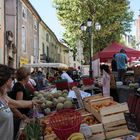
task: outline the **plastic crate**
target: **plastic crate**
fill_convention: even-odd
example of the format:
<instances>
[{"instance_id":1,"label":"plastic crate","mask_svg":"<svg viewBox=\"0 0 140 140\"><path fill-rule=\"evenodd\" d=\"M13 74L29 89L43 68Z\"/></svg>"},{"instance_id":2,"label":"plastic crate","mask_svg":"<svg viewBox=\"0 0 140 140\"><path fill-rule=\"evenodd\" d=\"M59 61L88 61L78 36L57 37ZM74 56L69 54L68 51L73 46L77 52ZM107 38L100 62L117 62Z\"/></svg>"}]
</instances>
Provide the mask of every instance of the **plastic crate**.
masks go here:
<instances>
[{"instance_id":1,"label":"plastic crate","mask_svg":"<svg viewBox=\"0 0 140 140\"><path fill-rule=\"evenodd\" d=\"M69 90L69 86L67 80L57 80L59 81L55 81L55 83L57 90L66 90L64 89Z\"/></svg>"},{"instance_id":2,"label":"plastic crate","mask_svg":"<svg viewBox=\"0 0 140 140\"><path fill-rule=\"evenodd\" d=\"M90 78L84 78L82 79L83 85L87 86L85 85L92 85L94 80Z\"/></svg>"}]
</instances>

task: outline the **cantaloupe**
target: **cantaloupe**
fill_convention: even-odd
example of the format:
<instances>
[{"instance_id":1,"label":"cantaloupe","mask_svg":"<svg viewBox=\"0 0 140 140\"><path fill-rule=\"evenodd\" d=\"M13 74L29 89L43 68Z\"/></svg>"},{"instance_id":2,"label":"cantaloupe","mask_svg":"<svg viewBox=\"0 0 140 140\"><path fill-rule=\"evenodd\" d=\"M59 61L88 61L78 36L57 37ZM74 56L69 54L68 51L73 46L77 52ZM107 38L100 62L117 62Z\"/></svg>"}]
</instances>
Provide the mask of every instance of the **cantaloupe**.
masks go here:
<instances>
[{"instance_id":1,"label":"cantaloupe","mask_svg":"<svg viewBox=\"0 0 140 140\"><path fill-rule=\"evenodd\" d=\"M63 97L59 97L58 99L58 103L64 103L65 100L67 100Z\"/></svg>"},{"instance_id":2,"label":"cantaloupe","mask_svg":"<svg viewBox=\"0 0 140 140\"><path fill-rule=\"evenodd\" d=\"M57 110L59 110L63 109L64 106L63 103L58 103L56 107Z\"/></svg>"},{"instance_id":3,"label":"cantaloupe","mask_svg":"<svg viewBox=\"0 0 140 140\"><path fill-rule=\"evenodd\" d=\"M72 108L73 106L72 102L69 100L68 100L64 102L64 108Z\"/></svg>"}]
</instances>

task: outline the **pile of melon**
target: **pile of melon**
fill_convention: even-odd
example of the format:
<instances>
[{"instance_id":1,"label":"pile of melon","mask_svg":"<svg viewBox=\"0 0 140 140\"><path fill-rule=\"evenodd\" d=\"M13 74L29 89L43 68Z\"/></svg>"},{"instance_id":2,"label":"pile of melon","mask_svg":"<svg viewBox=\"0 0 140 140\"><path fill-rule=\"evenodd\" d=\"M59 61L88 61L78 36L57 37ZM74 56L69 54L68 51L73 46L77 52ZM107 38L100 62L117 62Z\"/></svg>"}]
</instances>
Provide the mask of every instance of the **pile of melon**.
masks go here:
<instances>
[{"instance_id":1,"label":"pile of melon","mask_svg":"<svg viewBox=\"0 0 140 140\"><path fill-rule=\"evenodd\" d=\"M130 83L129 86L131 88L139 88L139 84L137 83Z\"/></svg>"},{"instance_id":2,"label":"pile of melon","mask_svg":"<svg viewBox=\"0 0 140 140\"><path fill-rule=\"evenodd\" d=\"M66 109L73 108L73 103L71 98L68 98L68 92L67 90L61 91L60 90L55 93L51 93L43 91L39 91L38 93L37 91L33 94L35 95L33 99L38 99L42 101L42 103L41 107L44 111L47 115L48 114L52 111L57 110Z\"/></svg>"}]
</instances>

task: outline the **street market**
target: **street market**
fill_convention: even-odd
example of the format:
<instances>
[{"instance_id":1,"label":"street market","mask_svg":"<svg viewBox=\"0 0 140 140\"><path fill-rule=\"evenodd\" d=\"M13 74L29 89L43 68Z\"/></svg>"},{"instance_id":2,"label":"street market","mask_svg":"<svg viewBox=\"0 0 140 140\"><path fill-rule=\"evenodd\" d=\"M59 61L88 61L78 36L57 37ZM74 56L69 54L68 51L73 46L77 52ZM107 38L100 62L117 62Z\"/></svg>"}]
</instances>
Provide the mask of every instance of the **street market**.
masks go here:
<instances>
[{"instance_id":1,"label":"street market","mask_svg":"<svg viewBox=\"0 0 140 140\"><path fill-rule=\"evenodd\" d=\"M140 9L139 0L0 0L0 140L140 140Z\"/></svg>"},{"instance_id":2,"label":"street market","mask_svg":"<svg viewBox=\"0 0 140 140\"><path fill-rule=\"evenodd\" d=\"M77 139L100 140L118 138L123 139L131 136L133 139L137 137L137 133L134 133L134 129L138 132L139 127L133 129L133 131L129 130L129 124L126 116L129 112L139 116L139 111L138 109L140 105L138 93L139 93L139 88L138 83L133 84L128 82L127 81L128 85L117 85L117 93L119 97L119 101L117 102L112 99L114 98L110 96L104 97L102 93L102 88L99 86L97 86L97 81L92 80L87 77L85 77L80 81L81 85L75 82L69 83L65 80L56 80L53 84L51 83L44 89L39 91L35 91L33 99L38 99L44 102L42 104L40 108L34 108L34 114L33 118L36 123L40 126L41 132L40 137L46 140L50 139L59 140L63 140L67 139L71 140L77 137ZM19 139L22 139L23 134L27 128L26 127L31 123L23 123L19 131ZM73 114L78 112L81 117L81 121L77 120L72 120L78 118ZM140 121L137 117L136 124ZM31 132L24 135L30 136ZM67 137L71 135L69 134L73 134L70 139ZM82 139L81 133L85 134ZM76 123L80 126L77 129ZM135 100L135 105L133 105L133 100ZM137 110L135 110L134 106L137 106ZM72 112L72 116L68 113ZM73 123L74 122L73 126L69 126ZM95 92L99 89L98 93ZM100 85L101 80L98 84ZM56 114L58 116L55 118ZM43 68L46 69L46 67ZM32 118L31 121L32 124Z\"/></svg>"}]
</instances>

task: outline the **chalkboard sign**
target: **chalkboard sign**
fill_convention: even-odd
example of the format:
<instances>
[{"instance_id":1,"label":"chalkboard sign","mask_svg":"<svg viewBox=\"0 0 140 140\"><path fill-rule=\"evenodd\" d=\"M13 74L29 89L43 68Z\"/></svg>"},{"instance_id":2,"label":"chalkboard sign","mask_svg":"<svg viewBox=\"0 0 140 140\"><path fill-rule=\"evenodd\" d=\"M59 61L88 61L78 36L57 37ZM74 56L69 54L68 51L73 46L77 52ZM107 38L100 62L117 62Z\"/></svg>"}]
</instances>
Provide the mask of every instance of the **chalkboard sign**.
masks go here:
<instances>
[{"instance_id":1,"label":"chalkboard sign","mask_svg":"<svg viewBox=\"0 0 140 140\"><path fill-rule=\"evenodd\" d=\"M125 118L127 125L128 129L132 131L139 132L140 132L140 127L138 123L137 124L137 119L135 115L135 114L128 113L124 113Z\"/></svg>"}]
</instances>

